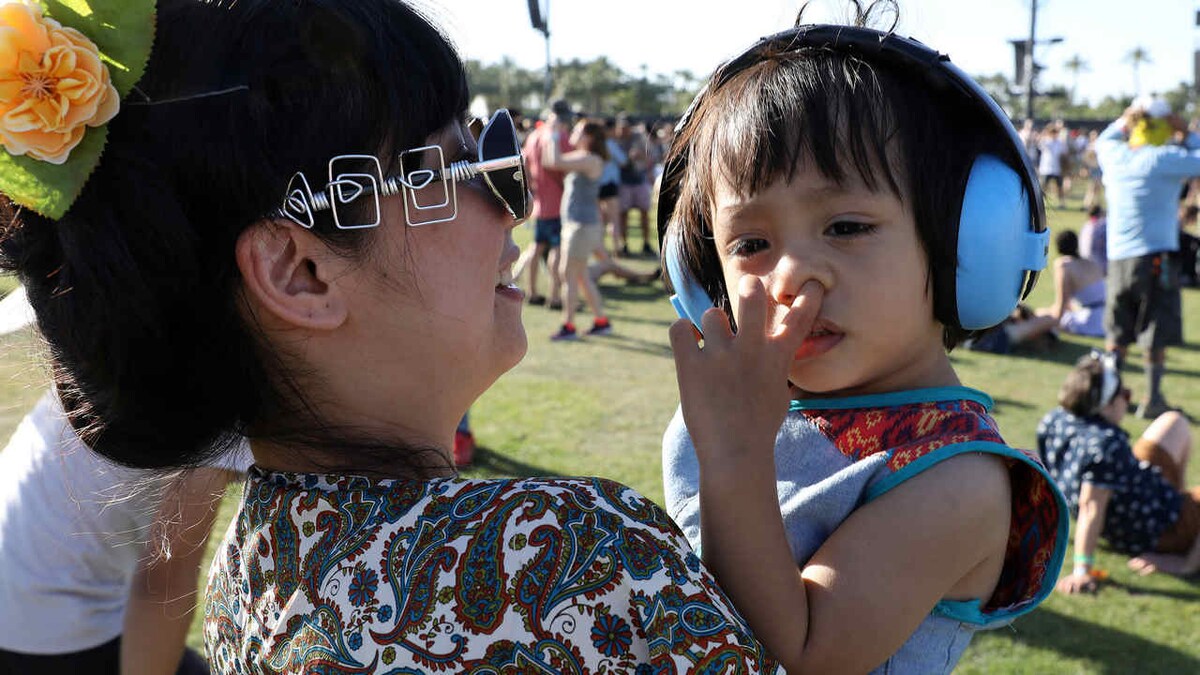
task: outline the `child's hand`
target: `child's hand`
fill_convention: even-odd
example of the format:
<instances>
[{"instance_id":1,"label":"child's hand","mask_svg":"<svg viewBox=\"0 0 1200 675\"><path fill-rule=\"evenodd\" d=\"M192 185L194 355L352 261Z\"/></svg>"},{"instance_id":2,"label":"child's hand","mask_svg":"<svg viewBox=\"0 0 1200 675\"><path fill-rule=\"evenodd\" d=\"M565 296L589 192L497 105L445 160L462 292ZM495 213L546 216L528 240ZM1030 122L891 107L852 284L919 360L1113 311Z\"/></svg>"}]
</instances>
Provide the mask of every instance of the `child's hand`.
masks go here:
<instances>
[{"instance_id":1,"label":"child's hand","mask_svg":"<svg viewBox=\"0 0 1200 675\"><path fill-rule=\"evenodd\" d=\"M684 418L702 464L721 460L764 459L772 461L775 437L787 412L790 397L788 373L796 352L810 332L820 307L824 290L818 282L810 281L803 286L789 310L776 327L769 324L766 292L759 278L747 275L740 280L736 318L739 331L734 335L724 313L712 308L702 316L704 343L703 350L696 344L691 326L685 319L671 326L670 336L676 363Z\"/></svg>"}]
</instances>

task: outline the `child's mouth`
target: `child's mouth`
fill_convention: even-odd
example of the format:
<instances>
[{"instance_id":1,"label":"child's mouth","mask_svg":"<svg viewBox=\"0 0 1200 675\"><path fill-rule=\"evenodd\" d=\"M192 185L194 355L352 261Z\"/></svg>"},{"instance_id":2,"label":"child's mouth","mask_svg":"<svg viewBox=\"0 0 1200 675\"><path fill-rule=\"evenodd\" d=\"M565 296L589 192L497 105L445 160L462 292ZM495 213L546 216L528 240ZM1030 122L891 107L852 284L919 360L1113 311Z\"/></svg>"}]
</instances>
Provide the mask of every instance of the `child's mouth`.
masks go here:
<instances>
[{"instance_id":1,"label":"child's mouth","mask_svg":"<svg viewBox=\"0 0 1200 675\"><path fill-rule=\"evenodd\" d=\"M810 359L825 353L837 345L845 335L837 327L830 322L818 320L800 347L796 351L793 357L797 360Z\"/></svg>"}]
</instances>

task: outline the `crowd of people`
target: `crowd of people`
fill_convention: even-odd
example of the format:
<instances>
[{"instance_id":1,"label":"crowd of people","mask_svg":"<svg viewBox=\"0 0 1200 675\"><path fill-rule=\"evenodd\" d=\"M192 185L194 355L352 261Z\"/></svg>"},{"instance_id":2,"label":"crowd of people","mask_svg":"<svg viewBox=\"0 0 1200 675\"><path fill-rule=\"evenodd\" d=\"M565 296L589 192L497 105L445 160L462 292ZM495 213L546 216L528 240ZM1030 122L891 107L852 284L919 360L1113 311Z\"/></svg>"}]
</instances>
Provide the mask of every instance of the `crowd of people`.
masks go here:
<instances>
[{"instance_id":1,"label":"crowd of people","mask_svg":"<svg viewBox=\"0 0 1200 675\"><path fill-rule=\"evenodd\" d=\"M563 311L562 325L550 338L556 341L580 339L574 320L581 291L594 318L586 336L610 335L613 327L603 308L603 299L597 281L608 273L634 284L649 284L659 277L659 270L640 272L618 262L615 257L631 257L627 233L633 212L640 227L643 258L656 256L651 242L657 237L649 222L653 185L662 169L662 159L671 137L666 122L654 126L655 133L648 132L644 124L633 122L624 114L609 118L590 118L575 111L567 100L555 100L542 120L523 120L522 144L533 202L531 217L535 236L516 266L516 278L528 270L528 303ZM548 295L540 294L538 281L543 261L550 278Z\"/></svg>"},{"instance_id":2,"label":"crowd of people","mask_svg":"<svg viewBox=\"0 0 1200 675\"><path fill-rule=\"evenodd\" d=\"M961 385L948 352L977 333L1019 340L1000 327L1036 281L1048 232L1039 185L1064 189L1068 154L1053 131L1031 161L1027 142L976 84L921 43L869 27L893 2L862 6L852 25L803 25L757 42L716 70L677 128L587 117L556 100L539 123L517 124L506 109L468 123L466 67L438 26L404 2L219 3L163 0L90 20L33 5L0 5L0 27L29 39L17 73L76 106L54 125L36 86L19 90L35 114L0 129L0 269L17 275L47 349L53 382L0 456L0 673L491 672L951 672L976 632L1005 626L1036 608L1056 586L1076 512L1075 571L1058 588L1087 589L1098 535L1135 557L1138 570L1189 573L1200 567L1200 507L1184 480L1192 438L1182 415L1165 410L1159 387L1165 347L1179 342L1178 293L1165 255L1178 249L1178 221L1162 231L1160 192L1200 161L1200 142L1154 106L1139 106L1094 139L1109 215L1093 203L1085 239L1058 233L1054 306L1027 319L1095 334L1101 292L1108 353L1080 364L1039 432L1039 454L1006 444L985 392ZM562 311L556 342L614 332L597 279L607 273L649 284L660 271L634 272L616 258L659 255L682 318L669 329L681 404L662 437L666 508L604 477L463 477L455 468L471 462L470 406L526 354L525 304ZM223 486L242 479L242 500L210 568L204 611L205 658L183 648L200 549ZM1119 379L1124 350L1139 336L1148 356L1147 413L1159 419L1132 448L1117 426L1131 398ZM87 31L127 32L145 73L110 74ZM522 253L511 233L532 222L534 242ZM56 68L89 70L41 80L43 56ZM577 330L580 296L593 316L589 331ZM174 555L152 556L155 541L173 542ZM549 291L536 292L543 262Z\"/></svg>"}]
</instances>

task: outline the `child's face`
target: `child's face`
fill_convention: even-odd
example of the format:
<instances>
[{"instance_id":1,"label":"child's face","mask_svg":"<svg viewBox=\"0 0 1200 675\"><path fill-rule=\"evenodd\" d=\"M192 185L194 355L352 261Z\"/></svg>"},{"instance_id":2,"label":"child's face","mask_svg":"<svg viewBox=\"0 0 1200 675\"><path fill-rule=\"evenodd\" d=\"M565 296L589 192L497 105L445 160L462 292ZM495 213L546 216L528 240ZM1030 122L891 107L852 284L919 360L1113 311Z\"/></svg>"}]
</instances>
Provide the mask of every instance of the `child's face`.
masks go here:
<instances>
[{"instance_id":1,"label":"child's face","mask_svg":"<svg viewBox=\"0 0 1200 675\"><path fill-rule=\"evenodd\" d=\"M874 393L945 384L945 373L953 374L941 342L942 326L933 319L931 290L927 286L928 268L912 214L890 191L872 192L853 175L840 187L812 169L802 169L789 184L781 180L749 199L719 181L714 199L714 237L727 288L736 289L742 275L759 276L768 292L773 325L780 321L801 287L809 278L819 281L826 289L816 324L790 367L789 380L807 393L844 395ZM739 298L732 296L735 312Z\"/></svg>"}]
</instances>

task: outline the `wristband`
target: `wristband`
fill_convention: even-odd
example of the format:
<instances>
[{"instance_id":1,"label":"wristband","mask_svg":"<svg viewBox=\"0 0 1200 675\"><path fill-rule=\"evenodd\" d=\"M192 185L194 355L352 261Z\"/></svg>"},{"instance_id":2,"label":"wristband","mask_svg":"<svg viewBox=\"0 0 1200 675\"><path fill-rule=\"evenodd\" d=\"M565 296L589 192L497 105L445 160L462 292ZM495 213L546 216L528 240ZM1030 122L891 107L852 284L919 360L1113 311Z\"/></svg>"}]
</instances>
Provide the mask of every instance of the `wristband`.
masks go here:
<instances>
[{"instance_id":1,"label":"wristband","mask_svg":"<svg viewBox=\"0 0 1200 675\"><path fill-rule=\"evenodd\" d=\"M1089 565L1081 564L1076 564L1073 569L1072 576L1081 577L1091 577L1091 568Z\"/></svg>"},{"instance_id":2,"label":"wristband","mask_svg":"<svg viewBox=\"0 0 1200 675\"><path fill-rule=\"evenodd\" d=\"M1095 556L1091 554L1077 554L1074 555L1074 562L1076 566L1083 565L1090 567L1095 563Z\"/></svg>"}]
</instances>

